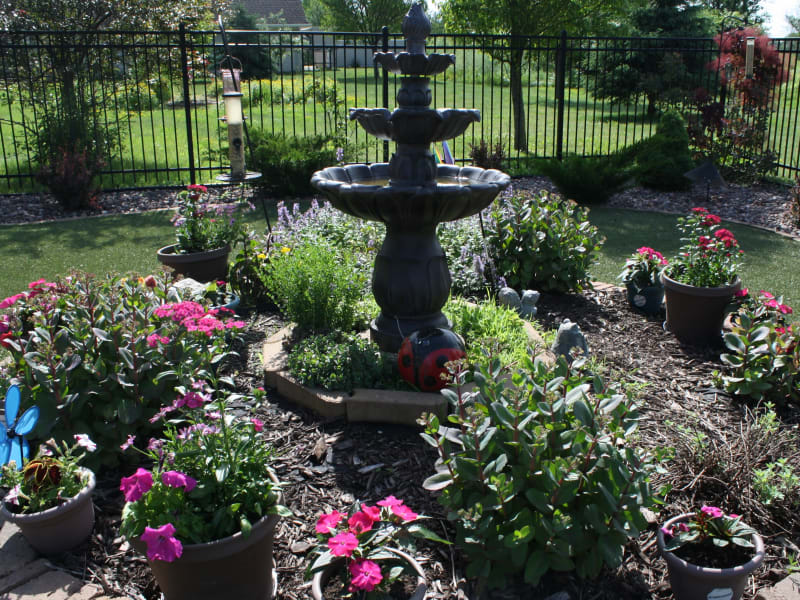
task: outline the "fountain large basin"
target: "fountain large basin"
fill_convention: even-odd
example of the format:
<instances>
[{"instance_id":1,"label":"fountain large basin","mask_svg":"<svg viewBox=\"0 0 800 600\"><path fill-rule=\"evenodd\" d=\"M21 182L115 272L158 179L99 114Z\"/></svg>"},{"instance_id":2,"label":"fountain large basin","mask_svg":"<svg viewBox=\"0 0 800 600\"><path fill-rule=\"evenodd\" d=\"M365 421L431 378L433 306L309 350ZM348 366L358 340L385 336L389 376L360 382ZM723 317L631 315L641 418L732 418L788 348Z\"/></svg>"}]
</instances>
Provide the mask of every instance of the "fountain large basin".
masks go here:
<instances>
[{"instance_id":1,"label":"fountain large basin","mask_svg":"<svg viewBox=\"0 0 800 600\"><path fill-rule=\"evenodd\" d=\"M468 217L487 207L499 193L509 185L511 176L498 170L438 164L435 181L425 184L389 181L389 163L377 163L369 165L359 164L342 167L329 167L313 174L311 184L324 193L335 208L358 218L383 222L398 227L418 227L423 224L430 225Z\"/></svg>"}]
</instances>

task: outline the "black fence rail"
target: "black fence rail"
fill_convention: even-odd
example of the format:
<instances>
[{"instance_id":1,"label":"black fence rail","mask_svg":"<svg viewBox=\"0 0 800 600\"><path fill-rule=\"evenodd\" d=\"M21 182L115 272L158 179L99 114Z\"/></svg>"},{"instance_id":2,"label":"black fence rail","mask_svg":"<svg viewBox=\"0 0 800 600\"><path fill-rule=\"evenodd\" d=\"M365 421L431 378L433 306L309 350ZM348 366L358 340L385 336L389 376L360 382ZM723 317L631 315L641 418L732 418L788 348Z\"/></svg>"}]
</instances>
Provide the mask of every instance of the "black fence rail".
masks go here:
<instances>
[{"instance_id":1,"label":"black fence rail","mask_svg":"<svg viewBox=\"0 0 800 600\"><path fill-rule=\"evenodd\" d=\"M81 114L89 124L75 135L91 136L103 165L101 185L106 188L159 185L211 180L228 169L219 64L224 54L218 31L173 31L127 32L0 32L0 193L37 190L36 175L43 151L42 140L57 139L65 115ZM500 145L511 166L524 170L534 160L569 155L605 155L653 134L660 110L669 105L689 110L686 91L701 88L719 96L718 46L711 39L571 38L565 33L554 37L435 35L428 39L428 52L455 53L456 66L431 81L434 106L480 108L482 119L449 145L456 160L469 163L471 147L484 141L491 146ZM228 32L231 53L243 61L243 100L249 128L297 136L335 136L346 149L345 161L388 161L389 145L370 137L346 118L349 107L394 107L399 78L373 66L372 55L377 50L401 50L402 36L385 31L374 34L311 32ZM773 92L766 147L778 157L775 175L791 179L800 173L800 107L799 38L774 40L790 78Z\"/></svg>"}]
</instances>

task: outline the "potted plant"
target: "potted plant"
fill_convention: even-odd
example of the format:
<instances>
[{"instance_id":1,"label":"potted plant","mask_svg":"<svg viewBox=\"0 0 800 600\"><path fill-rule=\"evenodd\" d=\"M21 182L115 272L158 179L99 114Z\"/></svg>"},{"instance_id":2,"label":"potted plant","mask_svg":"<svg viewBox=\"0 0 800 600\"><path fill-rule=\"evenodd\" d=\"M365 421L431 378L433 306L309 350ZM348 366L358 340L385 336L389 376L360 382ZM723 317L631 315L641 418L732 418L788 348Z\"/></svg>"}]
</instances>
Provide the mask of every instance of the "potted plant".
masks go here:
<instances>
[{"instance_id":1,"label":"potted plant","mask_svg":"<svg viewBox=\"0 0 800 600\"><path fill-rule=\"evenodd\" d=\"M84 450L95 451L96 445L84 434L75 434L75 442L70 448L65 441L60 444L51 439L40 447L35 458L24 462L22 469L18 469L14 461L2 467L3 485L10 487L0 508L0 512L5 520L17 525L31 546L43 555L67 551L84 541L90 534L94 525L94 513L92 494L95 487L95 478L93 472L78 465L85 454Z\"/></svg>"},{"instance_id":2,"label":"potted plant","mask_svg":"<svg viewBox=\"0 0 800 600\"><path fill-rule=\"evenodd\" d=\"M312 553L317 556L306 572L307 577L312 576L312 597L316 600L348 598L353 599L384 598L383 592L397 587L401 589L393 597L423 600L427 589L424 573L420 565L414 558L414 537L447 543L421 525L418 521L427 518L416 513L400 500L390 495L373 506L355 503L346 514L335 510L321 515L316 524L318 544ZM411 582L403 588L401 577L404 573L411 576ZM334 591L325 596L326 586L334 587Z\"/></svg>"},{"instance_id":3,"label":"potted plant","mask_svg":"<svg viewBox=\"0 0 800 600\"><path fill-rule=\"evenodd\" d=\"M627 288L627 297L630 304L633 308L649 315L655 314L660 311L664 296L664 287L661 281L661 274L668 263L661 253L649 247L639 247L632 256L627 259L623 271L618 277Z\"/></svg>"},{"instance_id":4,"label":"potted plant","mask_svg":"<svg viewBox=\"0 0 800 600\"><path fill-rule=\"evenodd\" d=\"M156 580L167 600L236 598L240 600L260 600L273 597L277 585L273 571L273 532L279 516L290 514L281 504L280 484L270 467L273 452L260 435L264 424L256 418L233 417L225 414L225 403L241 399L239 395L229 394L199 379L188 388L178 387L176 400L163 408L154 419L166 419L164 439L150 439L143 452L152 462L152 468L140 468L130 476L122 478L120 487L126 499L120 530L140 552L145 553ZM135 437L129 436L122 449L134 448ZM233 388L233 380L220 378L220 383Z\"/></svg>"},{"instance_id":5,"label":"potted plant","mask_svg":"<svg viewBox=\"0 0 800 600\"><path fill-rule=\"evenodd\" d=\"M657 541L660 552L667 562L670 584L676 600L739 600L742 596L749 575L760 566L764 558L764 542L756 531L741 522L741 516L733 514L726 515L719 507L703 506L698 512L679 515L669 520L657 531Z\"/></svg>"},{"instance_id":6,"label":"potted plant","mask_svg":"<svg viewBox=\"0 0 800 600\"><path fill-rule=\"evenodd\" d=\"M243 208L253 206L248 203L238 202L209 204L207 200L208 191L206 187L201 185L189 185L186 190L182 190L178 195L178 207L172 221L175 227L176 243L159 249L157 255L159 262L172 268L178 273L202 282L207 282L227 278L228 258L232 244L244 234L245 229L241 214Z\"/></svg>"},{"instance_id":7,"label":"potted plant","mask_svg":"<svg viewBox=\"0 0 800 600\"><path fill-rule=\"evenodd\" d=\"M665 327L684 343L706 346L718 346L721 342L721 331L727 308L742 284L737 274L740 264L739 259L743 252L733 234L729 230L719 227L721 218L708 212L704 207L692 208L689 215L678 219L678 226L683 234L682 245L678 254L662 274L666 299L666 318Z\"/></svg>"}]
</instances>

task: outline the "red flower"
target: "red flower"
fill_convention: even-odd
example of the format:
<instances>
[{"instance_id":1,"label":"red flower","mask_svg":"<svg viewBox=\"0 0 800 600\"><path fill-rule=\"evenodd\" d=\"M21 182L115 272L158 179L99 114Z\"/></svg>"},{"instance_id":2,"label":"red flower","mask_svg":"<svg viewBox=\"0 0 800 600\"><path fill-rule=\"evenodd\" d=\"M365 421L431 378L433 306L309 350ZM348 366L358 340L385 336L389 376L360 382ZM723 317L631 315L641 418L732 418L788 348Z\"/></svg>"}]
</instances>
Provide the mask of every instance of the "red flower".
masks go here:
<instances>
[{"instance_id":1,"label":"red flower","mask_svg":"<svg viewBox=\"0 0 800 600\"><path fill-rule=\"evenodd\" d=\"M351 516L348 520L348 524L350 531L358 535L359 534L364 533L371 530L374 522L370 515L363 511L359 511Z\"/></svg>"},{"instance_id":2,"label":"red flower","mask_svg":"<svg viewBox=\"0 0 800 600\"><path fill-rule=\"evenodd\" d=\"M701 225L709 227L720 224L721 220L719 216L711 214L706 214L701 221Z\"/></svg>"},{"instance_id":3,"label":"red flower","mask_svg":"<svg viewBox=\"0 0 800 600\"><path fill-rule=\"evenodd\" d=\"M691 209L692 212L704 214L708 212L707 209L700 207L695 207Z\"/></svg>"}]
</instances>

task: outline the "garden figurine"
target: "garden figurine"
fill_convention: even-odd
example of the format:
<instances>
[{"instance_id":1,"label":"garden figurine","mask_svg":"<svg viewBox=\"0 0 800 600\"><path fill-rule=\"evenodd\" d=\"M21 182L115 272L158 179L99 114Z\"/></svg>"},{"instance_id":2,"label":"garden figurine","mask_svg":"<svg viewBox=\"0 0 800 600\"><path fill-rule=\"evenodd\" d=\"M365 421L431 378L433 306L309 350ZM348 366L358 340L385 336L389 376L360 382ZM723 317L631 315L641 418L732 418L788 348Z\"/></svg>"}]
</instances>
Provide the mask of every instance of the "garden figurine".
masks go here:
<instances>
[{"instance_id":1,"label":"garden figurine","mask_svg":"<svg viewBox=\"0 0 800 600\"><path fill-rule=\"evenodd\" d=\"M577 323L573 323L569 319L566 319L560 324L557 332L556 339L550 349L556 354L564 356L570 362L572 354L572 348L577 348L582 351L583 356L589 356L589 351L587 342Z\"/></svg>"}]
</instances>

